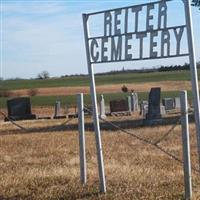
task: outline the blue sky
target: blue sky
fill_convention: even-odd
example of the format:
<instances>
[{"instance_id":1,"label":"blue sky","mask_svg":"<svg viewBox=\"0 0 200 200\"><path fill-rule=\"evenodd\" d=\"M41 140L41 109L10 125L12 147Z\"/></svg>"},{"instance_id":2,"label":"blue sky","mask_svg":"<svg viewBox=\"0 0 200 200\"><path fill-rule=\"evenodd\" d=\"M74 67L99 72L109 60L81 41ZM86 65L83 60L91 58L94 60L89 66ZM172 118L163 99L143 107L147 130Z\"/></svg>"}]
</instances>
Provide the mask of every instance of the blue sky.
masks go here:
<instances>
[{"instance_id":1,"label":"blue sky","mask_svg":"<svg viewBox=\"0 0 200 200\"><path fill-rule=\"evenodd\" d=\"M1 0L1 6L1 75L4 79L20 77L21 78L33 78L37 76L37 74L44 70L48 70L51 76L60 76L66 74L74 74L87 73L87 68L84 43L84 38L82 24L82 18L81 14L95 11L144 3L151 2L151 0L135 0L129 1L125 0L121 1L117 0L76 0L72 1L68 0L63 1L59 0L55 1L51 0L28 0L24 1L18 0ZM120 69L123 67L131 69L140 68L145 68L155 66L183 63L188 61L188 57L184 58L177 58L161 60L155 60L145 61L95 65L95 72L107 71ZM200 11L196 8L192 8L195 40L196 57L200 61L200 28L199 24L200 20ZM171 8L171 19L170 20L179 24L184 17L181 0L174 0L173 5ZM186 48L185 44L182 48Z\"/></svg>"}]
</instances>

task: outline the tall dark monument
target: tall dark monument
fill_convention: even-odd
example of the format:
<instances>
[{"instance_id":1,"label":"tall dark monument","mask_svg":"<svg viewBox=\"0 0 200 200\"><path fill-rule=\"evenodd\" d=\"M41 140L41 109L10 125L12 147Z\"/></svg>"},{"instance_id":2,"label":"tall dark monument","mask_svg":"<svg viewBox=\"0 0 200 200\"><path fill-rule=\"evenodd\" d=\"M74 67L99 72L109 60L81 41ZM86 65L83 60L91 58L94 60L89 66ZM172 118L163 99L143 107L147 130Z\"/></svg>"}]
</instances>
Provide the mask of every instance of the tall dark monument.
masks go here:
<instances>
[{"instance_id":1,"label":"tall dark monument","mask_svg":"<svg viewBox=\"0 0 200 200\"><path fill-rule=\"evenodd\" d=\"M146 116L146 119L150 120L161 119L160 102L161 92L161 88L151 88L151 90L149 94L149 99L148 112Z\"/></svg>"},{"instance_id":2,"label":"tall dark monument","mask_svg":"<svg viewBox=\"0 0 200 200\"><path fill-rule=\"evenodd\" d=\"M8 114L8 118L5 119L5 121L8 121L10 119L15 121L18 120L23 120L36 119L36 115L32 114L31 111L31 107L30 98L26 97L19 97L21 98L16 98L8 100L7 103Z\"/></svg>"}]
</instances>

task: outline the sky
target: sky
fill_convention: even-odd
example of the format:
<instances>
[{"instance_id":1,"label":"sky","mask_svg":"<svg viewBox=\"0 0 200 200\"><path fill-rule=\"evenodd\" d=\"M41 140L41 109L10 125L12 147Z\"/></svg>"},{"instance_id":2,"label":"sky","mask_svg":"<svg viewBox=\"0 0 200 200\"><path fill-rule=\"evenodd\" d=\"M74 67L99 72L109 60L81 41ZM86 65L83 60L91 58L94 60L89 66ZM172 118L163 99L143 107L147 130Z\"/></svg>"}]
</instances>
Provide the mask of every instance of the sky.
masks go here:
<instances>
[{"instance_id":1,"label":"sky","mask_svg":"<svg viewBox=\"0 0 200 200\"><path fill-rule=\"evenodd\" d=\"M36 78L39 73L45 70L49 72L51 77L74 74L87 74L87 67L82 19L82 13L87 13L109 9L151 2L156 0L79 0L25 0L0 0L1 28L0 52L1 58L1 63L0 77L4 79L17 78ZM134 69L156 67L161 65L182 64L188 61L188 57L179 57L169 59L127 62L120 63L98 64L94 66L95 72L103 72L113 70L119 70L123 68L128 69ZM184 21L184 16L183 3L179 0L173 0L169 8L169 23L174 23L178 25L183 25ZM192 7L192 11L194 31L195 41L196 59L200 61L200 28L199 24L200 20L200 12L198 8ZM98 33L101 22L100 17L99 20L93 20L90 25L93 33ZM186 40L182 47L183 49L187 48ZM138 23L144 23L142 21Z\"/></svg>"}]
</instances>

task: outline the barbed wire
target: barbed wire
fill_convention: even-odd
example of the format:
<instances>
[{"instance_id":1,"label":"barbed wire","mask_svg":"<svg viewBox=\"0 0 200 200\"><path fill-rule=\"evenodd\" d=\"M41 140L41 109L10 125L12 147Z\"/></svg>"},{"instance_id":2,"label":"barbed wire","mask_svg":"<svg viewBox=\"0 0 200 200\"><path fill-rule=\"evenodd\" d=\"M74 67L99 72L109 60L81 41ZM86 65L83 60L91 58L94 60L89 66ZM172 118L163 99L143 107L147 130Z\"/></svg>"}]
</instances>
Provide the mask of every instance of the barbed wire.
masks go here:
<instances>
[{"instance_id":1,"label":"barbed wire","mask_svg":"<svg viewBox=\"0 0 200 200\"><path fill-rule=\"evenodd\" d=\"M178 126L181 121L181 118L179 118L175 123L169 130L169 131L164 134L161 138L154 142L154 145L158 145L160 143L168 137L168 135L170 135L174 129Z\"/></svg>"},{"instance_id":2,"label":"barbed wire","mask_svg":"<svg viewBox=\"0 0 200 200\"><path fill-rule=\"evenodd\" d=\"M6 118L15 126L19 128L24 131L28 131L28 129L20 125L7 116L4 112L0 111L0 114Z\"/></svg>"},{"instance_id":3,"label":"barbed wire","mask_svg":"<svg viewBox=\"0 0 200 200\"><path fill-rule=\"evenodd\" d=\"M8 119L8 121L9 121L15 126L26 132L32 132L36 129L32 128L26 128L13 120L7 116L4 112L0 111L0 114L4 116L4 117ZM41 130L44 131L53 131L59 128L60 127L61 127L67 124L75 119L76 118L71 118L64 121L64 122L56 126L52 127L42 127Z\"/></svg>"},{"instance_id":4,"label":"barbed wire","mask_svg":"<svg viewBox=\"0 0 200 200\"><path fill-rule=\"evenodd\" d=\"M181 120L181 116L177 121L176 124L172 126L172 128L162 137L156 142L152 142L137 135L124 129L117 125L112 122L109 121L99 116L99 119L104 122L110 125L124 133L128 134L128 135L133 137L139 140L140 141L152 146L155 148L156 148L165 154L172 159L176 161L180 164L182 165L184 164L183 160L182 160L175 155L165 150L165 149L158 145L158 144L166 138L175 128L178 124L178 120L179 121ZM191 169L195 172L199 174L200 174L200 170L195 167L191 166ZM83 108L88 111L88 112L92 114L92 111L86 107Z\"/></svg>"},{"instance_id":5,"label":"barbed wire","mask_svg":"<svg viewBox=\"0 0 200 200\"><path fill-rule=\"evenodd\" d=\"M172 132L180 122L181 118L181 117L177 120L175 124L159 139L155 142L150 141L135 134L124 129L110 121L106 120L103 118L99 117L100 120L125 133L130 136L135 138L140 141L152 146L157 149L164 153L168 156L173 159L179 163L184 164L184 162L180 159L171 153L167 151L157 144L166 139L168 135L172 133ZM20 125L13 120L9 118L6 114L1 111L0 110L0 114L7 118L13 125L17 127L26 132L31 132L35 129L28 129ZM59 125L55 127L47 127L41 129L44 131L53 131L60 127L64 126L66 124L77 118L71 118L69 119L68 119ZM197 173L200 174L200 170L192 166L192 170ZM85 106L84 105L84 109L90 113L91 115L92 113L92 111Z\"/></svg>"}]
</instances>

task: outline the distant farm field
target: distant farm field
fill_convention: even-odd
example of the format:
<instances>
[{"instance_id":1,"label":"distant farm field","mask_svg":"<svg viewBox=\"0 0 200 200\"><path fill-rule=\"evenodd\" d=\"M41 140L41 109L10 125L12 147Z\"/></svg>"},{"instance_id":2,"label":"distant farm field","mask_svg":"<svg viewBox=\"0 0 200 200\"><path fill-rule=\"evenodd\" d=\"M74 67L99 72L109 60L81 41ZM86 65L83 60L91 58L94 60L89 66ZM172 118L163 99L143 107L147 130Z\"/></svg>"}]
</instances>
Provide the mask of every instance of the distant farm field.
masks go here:
<instances>
[{"instance_id":1,"label":"distant farm field","mask_svg":"<svg viewBox=\"0 0 200 200\"><path fill-rule=\"evenodd\" d=\"M30 97L31 101L31 104L34 106L54 106L56 101L56 100L60 100L62 105L63 106L67 106L69 107L76 106L77 102L76 97L76 95L68 95L64 96L38 96ZM121 93L110 93L104 94L105 101L106 105L109 105L109 101L119 99L126 98L131 93L125 93L119 92ZM165 92L162 92L161 96L162 98L167 97L174 97L179 96L179 91L169 91ZM148 99L148 93L146 92L138 92L139 101L146 100ZM91 104L91 99L89 94L85 94L87 95L84 95L84 100L85 104ZM2 108L6 107L6 102L8 98L0 98L0 105ZM188 93L188 97L191 103L192 94L190 90ZM98 94L97 96L99 100L100 98L100 94Z\"/></svg>"},{"instance_id":2,"label":"distant farm field","mask_svg":"<svg viewBox=\"0 0 200 200\"><path fill-rule=\"evenodd\" d=\"M130 94L121 92L121 87L125 84L129 90L133 89L139 93L139 100L144 100L148 98L148 93L151 87L161 87L162 93L162 97L173 97L179 95L179 91L184 89L189 91L189 97L191 100L191 92L190 71L175 71L171 72L162 72L140 73L124 73L113 75L96 75L96 79L98 98L100 94L104 94L106 104L109 104L110 100L127 97ZM76 94L82 92L85 94L85 103L90 104L89 89L89 79L87 76L79 77L81 76L73 77L59 78L43 80L11 80L1 81L1 86L11 91L11 97L4 97L0 98L0 105L2 108L6 106L6 101L8 98L20 96L27 96L30 89L37 88L37 92L36 96L31 97L32 105L37 106L53 106L56 100L61 100L63 105L72 106L76 105ZM200 69L198 72L200 73Z\"/></svg>"},{"instance_id":3,"label":"distant farm field","mask_svg":"<svg viewBox=\"0 0 200 200\"><path fill-rule=\"evenodd\" d=\"M182 165L157 149L137 140L129 135L124 134L118 131L102 131L102 138L103 150L107 188L107 194L99 194L99 185L96 154L94 132L86 132L87 173L88 183L84 186L80 185L79 162L79 153L78 132L70 130L66 126L50 131L42 131L42 127L59 126L64 120L35 121L17 122L24 127L33 129L33 133L27 133L20 130L10 123L0 122L0 199L11 200L18 199L25 200L29 199L42 200L53 200L57 199L68 200L82 199L93 200L119 200L123 199L130 200L184 200L183 170ZM181 127L177 126L173 132L159 145L182 160ZM133 129L128 131L133 132L143 138L153 141L155 141L169 130L171 126L161 126ZM192 167L198 166L194 123L190 126ZM192 179L193 183L193 200L200 200L200 176L193 171ZM70 123L77 123L76 119L75 121Z\"/></svg>"},{"instance_id":4,"label":"distant farm field","mask_svg":"<svg viewBox=\"0 0 200 200\"><path fill-rule=\"evenodd\" d=\"M97 75L96 78L96 84L99 85L117 84L134 83L156 82L163 81L189 81L190 79L190 71L174 71L170 72L162 72L140 73L124 73L112 75L100 75L102 76ZM89 84L89 77L87 76L81 76L83 77L77 76L72 76L74 77L58 78L53 78L45 80L33 80L35 79L29 80L11 80L1 81L1 85L10 90L23 89L37 88L56 87L67 87L84 86L88 86ZM200 69L198 72L200 76Z\"/></svg>"},{"instance_id":5,"label":"distant farm field","mask_svg":"<svg viewBox=\"0 0 200 200\"><path fill-rule=\"evenodd\" d=\"M83 187L80 183L78 130L77 126L78 122L75 118L69 125L63 123L64 119L54 120L46 120L18 121L17 123L27 129L32 130L29 132L23 131L9 122L3 122L3 114L0 118L0 200L28 199L45 200L69 200L82 199L95 200L99 199L104 200L176 200L184 200L183 165L153 146L137 140L129 135L123 133L116 129L105 130L101 131L107 188L107 194L99 194L99 185L96 154L94 132L86 131L86 145L88 181ZM30 97L33 108L32 112L38 116L52 116L54 112L54 105L56 100L60 100L62 107L62 114L66 114L66 108L71 107L71 111L75 112L76 102L76 93L84 92L84 104L91 104L88 85L89 85L88 77L70 77L70 78L39 80L24 80L2 81L2 85L9 89L12 94L12 97L0 97L0 106L6 114L6 99L17 96L27 96L27 91L32 88L39 88L38 94ZM97 85L98 99L99 101L100 94L104 94L105 102L108 107L110 100L125 98L130 94L130 90L133 89L138 93L139 101L148 100L148 93L151 87L161 87L161 98L166 97L174 97L179 96L179 91L184 89L188 90L189 104L192 97L189 71L181 71L179 72L145 73L136 73L100 76L97 76L96 81ZM181 126L177 125L167 138L159 144L163 149L182 160L182 153ZM168 132L173 126L161 126L143 127L126 130L139 136L151 142L156 141ZM195 124L190 124L191 151L192 167L198 168L196 135L195 134ZM193 171L193 200L200 200L200 174ZM121 123L124 120L131 120L136 119L136 115L123 117L108 117L107 120L115 120ZM129 93L121 93L121 87L125 84L129 89ZM85 122L91 123L91 117L86 117ZM139 118L143 117L137 113Z\"/></svg>"}]
</instances>

